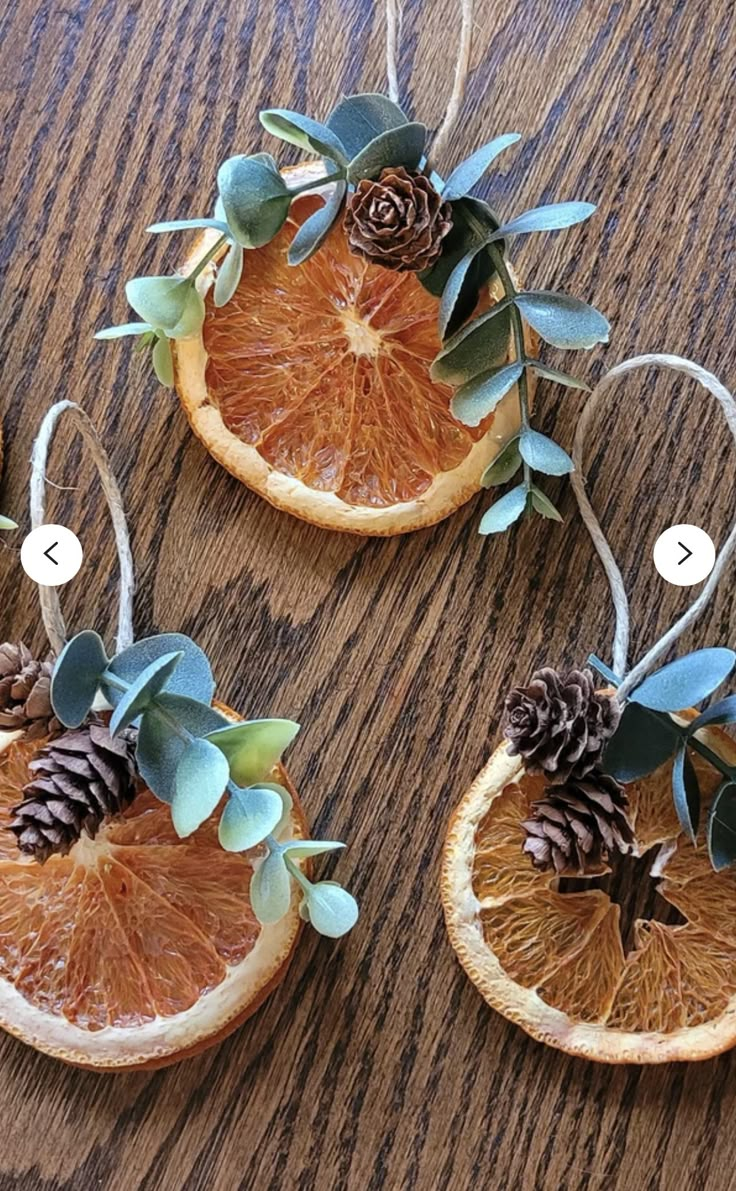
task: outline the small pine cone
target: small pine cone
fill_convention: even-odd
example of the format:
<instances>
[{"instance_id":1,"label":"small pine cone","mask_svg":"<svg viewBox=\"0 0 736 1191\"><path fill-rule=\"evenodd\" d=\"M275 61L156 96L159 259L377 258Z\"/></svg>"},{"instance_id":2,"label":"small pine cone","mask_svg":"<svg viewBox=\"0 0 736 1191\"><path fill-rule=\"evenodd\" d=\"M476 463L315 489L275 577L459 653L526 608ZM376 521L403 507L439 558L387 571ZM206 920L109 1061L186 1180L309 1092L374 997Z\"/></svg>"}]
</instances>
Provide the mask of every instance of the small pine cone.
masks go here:
<instances>
[{"instance_id":1,"label":"small pine cone","mask_svg":"<svg viewBox=\"0 0 736 1191\"><path fill-rule=\"evenodd\" d=\"M92 719L78 729L67 731L40 750L28 766L35 776L23 789L24 801L13 809L14 819L9 828L15 833L20 851L43 863L53 854L66 855L84 830L93 839L104 819L119 814L133 801L137 788L134 754L137 731L129 729L113 740L106 723L99 719Z\"/></svg>"},{"instance_id":2,"label":"small pine cone","mask_svg":"<svg viewBox=\"0 0 736 1191\"><path fill-rule=\"evenodd\" d=\"M592 672L585 670L561 674L550 668L545 668L534 673L528 687L515 689L506 697L503 731L509 741L508 754L523 756L527 772L533 775L543 775L552 782L565 782L572 778L582 778L599 765L606 744L618 726L621 710L615 697L596 692Z\"/></svg>"},{"instance_id":3,"label":"small pine cone","mask_svg":"<svg viewBox=\"0 0 736 1191\"><path fill-rule=\"evenodd\" d=\"M529 854L535 867L544 870L554 869L555 873L582 874L607 859L612 852L628 853L634 840L633 828L627 813L628 800L624 790L613 778L596 770L586 778L572 779L561 785L547 787L545 798L532 804L533 818L523 821L522 826L527 836L522 850Z\"/></svg>"},{"instance_id":4,"label":"small pine cone","mask_svg":"<svg viewBox=\"0 0 736 1191\"><path fill-rule=\"evenodd\" d=\"M355 192L348 200L345 215L345 230L351 252L381 266L399 271L421 271L432 265L440 254L443 240L452 228L452 210L449 203L445 203L427 176L420 173L409 173L402 167L383 169L378 180L363 179L359 182Z\"/></svg>"},{"instance_id":5,"label":"small pine cone","mask_svg":"<svg viewBox=\"0 0 736 1191\"><path fill-rule=\"evenodd\" d=\"M54 662L50 656L43 661L36 660L24 644L20 642L0 645L0 730L25 730L28 739L38 739L61 730L61 725L54 715L50 697L50 685Z\"/></svg>"}]
</instances>

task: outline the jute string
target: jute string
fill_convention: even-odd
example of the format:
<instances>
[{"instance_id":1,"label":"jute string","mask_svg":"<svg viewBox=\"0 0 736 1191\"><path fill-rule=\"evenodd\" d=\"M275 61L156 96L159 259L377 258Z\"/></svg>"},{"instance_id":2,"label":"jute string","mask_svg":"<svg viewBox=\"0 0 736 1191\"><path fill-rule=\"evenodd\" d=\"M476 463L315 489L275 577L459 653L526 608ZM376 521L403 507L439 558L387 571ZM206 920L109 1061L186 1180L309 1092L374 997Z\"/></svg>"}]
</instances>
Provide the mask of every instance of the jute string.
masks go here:
<instances>
[{"instance_id":1,"label":"jute string","mask_svg":"<svg viewBox=\"0 0 736 1191\"><path fill-rule=\"evenodd\" d=\"M612 651L614 672L624 678L616 693L622 702L629 692L637 686L678 638L696 622L708 605L736 549L736 519L716 559L714 566L701 592L687 610L627 674L630 617L629 604L620 570L586 493L583 466L583 452L586 434L596 414L601 399L619 377L636 370L654 367L683 373L699 383L718 401L736 443L736 400L714 375L689 360L667 354L647 354L624 361L607 372L588 398L577 426L572 456L575 467L571 480L582 518L600 558L609 583L615 614L615 629Z\"/></svg>"},{"instance_id":2,"label":"jute string","mask_svg":"<svg viewBox=\"0 0 736 1191\"><path fill-rule=\"evenodd\" d=\"M460 0L461 24L459 44L452 89L443 121L436 134L431 150L433 161L440 161L460 113L469 74L473 23L473 0ZM388 96L395 102L399 102L398 65L399 44L401 27L401 0L386 0Z\"/></svg>"},{"instance_id":3,"label":"jute string","mask_svg":"<svg viewBox=\"0 0 736 1191\"><path fill-rule=\"evenodd\" d=\"M88 415L74 402L66 400L53 405L44 417L34 444L31 458L30 503L31 522L33 530L45 523L47 471L48 457L54 434L62 417L67 414L81 435L98 471L113 525L119 563L119 605L117 635L117 650L125 649L133 640L133 615L134 571L128 531L120 489L111 468L108 456ZM62 612L57 588L38 585L43 620L52 650L57 655L66 643L66 626Z\"/></svg>"}]
</instances>

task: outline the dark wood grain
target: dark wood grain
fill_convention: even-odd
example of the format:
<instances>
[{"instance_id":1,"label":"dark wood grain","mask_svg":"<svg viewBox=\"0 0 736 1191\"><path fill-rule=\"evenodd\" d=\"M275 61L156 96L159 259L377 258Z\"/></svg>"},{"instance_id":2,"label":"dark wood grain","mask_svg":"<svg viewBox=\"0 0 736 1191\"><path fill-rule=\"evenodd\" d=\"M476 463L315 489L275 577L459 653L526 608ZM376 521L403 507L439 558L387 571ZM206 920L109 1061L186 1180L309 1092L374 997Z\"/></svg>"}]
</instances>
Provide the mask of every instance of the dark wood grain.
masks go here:
<instances>
[{"instance_id":1,"label":"dark wood grain","mask_svg":"<svg viewBox=\"0 0 736 1191\"><path fill-rule=\"evenodd\" d=\"M363 903L361 926L337 946L305 935L284 985L255 1017L215 1051L156 1074L107 1077L73 1071L2 1037L0 1184L3 1188L218 1189L603 1189L697 1191L734 1187L735 1056L685 1067L605 1069L542 1048L486 1007L457 965L445 937L437 891L439 851L448 814L484 760L495 738L501 693L543 660L568 664L610 647L611 615L606 589L564 483L549 486L567 516L563 527L534 520L506 538L483 542L476 531L484 496L436 529L385 542L327 535L271 510L218 467L193 437L175 400L155 385L127 348L93 343L93 329L125 314L124 278L176 260L177 244L144 236L146 223L206 209L218 162L229 153L263 147L256 112L268 102L324 115L337 92L384 87L382 7L362 0L7 0L0 13L0 186L4 224L0 256L0 399L7 446L2 505L25 525L29 447L43 411L61 396L80 399L102 428L125 494L138 566L137 631L180 629L201 640L215 662L221 696L245 713L293 715L306 726L289 762L317 831L351 841L339 872ZM557 197L598 201L597 218L563 236L518 242L516 262L532 284L564 287L600 305L614 323L611 343L584 362L591 376L629 354L660 348L690 355L735 384L736 160L732 148L736 84L736 30L730 0L478 0L473 67L456 157L500 132L519 129L526 138L494 178L492 202L507 213ZM653 540L670 522L695 520L721 541L733 509L735 468L724 428L701 392L660 377L625 381L591 450L591 486L632 590L635 655L664 629L689 596L659 581L650 562ZM84 571L63 595L72 626L113 626L116 579L113 548L89 466L62 434L52 478L77 490L57 493L52 512L77 529L88 548ZM446 0L407 0L401 78L410 109L435 126L451 81L453 5ZM33 588L9 547L0 549L2 632L44 645ZM569 444L583 396L540 385L538 424ZM733 642L733 585L729 580L688 644Z\"/></svg>"}]
</instances>

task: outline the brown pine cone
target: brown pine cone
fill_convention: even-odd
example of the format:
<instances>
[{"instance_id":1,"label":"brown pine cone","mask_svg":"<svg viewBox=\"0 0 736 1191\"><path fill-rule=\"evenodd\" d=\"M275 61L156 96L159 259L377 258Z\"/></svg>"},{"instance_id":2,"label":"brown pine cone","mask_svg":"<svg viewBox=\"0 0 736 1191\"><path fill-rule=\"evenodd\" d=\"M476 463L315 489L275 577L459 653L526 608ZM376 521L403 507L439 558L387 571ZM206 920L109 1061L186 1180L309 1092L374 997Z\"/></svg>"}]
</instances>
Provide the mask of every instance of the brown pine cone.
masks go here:
<instances>
[{"instance_id":1,"label":"brown pine cone","mask_svg":"<svg viewBox=\"0 0 736 1191\"><path fill-rule=\"evenodd\" d=\"M24 644L20 642L0 644L0 730L16 730L25 729L28 739L37 739L60 730L62 726L54 716L50 698L50 685L54 662L51 656L42 661L36 660Z\"/></svg>"},{"instance_id":2,"label":"brown pine cone","mask_svg":"<svg viewBox=\"0 0 736 1191\"><path fill-rule=\"evenodd\" d=\"M614 779L595 770L586 779L572 779L564 784L547 788L545 798L532 804L533 818L523 821L522 826L527 835L522 850L531 856L533 863L538 869L580 874L600 864L614 851L628 853L634 840L633 828L627 813L628 800L624 790Z\"/></svg>"},{"instance_id":3,"label":"brown pine cone","mask_svg":"<svg viewBox=\"0 0 736 1191\"><path fill-rule=\"evenodd\" d=\"M440 254L443 240L452 228L452 210L424 174L407 172L403 167L383 169L378 180L362 179L347 204L344 224L350 251L376 264L399 271L421 271L432 265Z\"/></svg>"},{"instance_id":4,"label":"brown pine cone","mask_svg":"<svg viewBox=\"0 0 736 1191\"><path fill-rule=\"evenodd\" d=\"M13 809L14 819L9 828L15 833L20 851L43 863L53 854L66 855L84 830L93 839L104 819L119 814L132 802L138 787L134 759L137 731L129 729L116 738L111 738L107 724L95 717L78 729L67 731L40 750L28 766L35 776L24 788L24 801Z\"/></svg>"},{"instance_id":5,"label":"brown pine cone","mask_svg":"<svg viewBox=\"0 0 736 1191\"><path fill-rule=\"evenodd\" d=\"M592 672L585 670L561 674L550 668L545 668L534 673L528 687L514 689L506 698L502 730L509 741L508 754L523 756L527 772L533 775L543 774L551 782L566 782L570 777L582 778L599 764L606 744L618 726L621 709L615 697L596 692Z\"/></svg>"}]
</instances>

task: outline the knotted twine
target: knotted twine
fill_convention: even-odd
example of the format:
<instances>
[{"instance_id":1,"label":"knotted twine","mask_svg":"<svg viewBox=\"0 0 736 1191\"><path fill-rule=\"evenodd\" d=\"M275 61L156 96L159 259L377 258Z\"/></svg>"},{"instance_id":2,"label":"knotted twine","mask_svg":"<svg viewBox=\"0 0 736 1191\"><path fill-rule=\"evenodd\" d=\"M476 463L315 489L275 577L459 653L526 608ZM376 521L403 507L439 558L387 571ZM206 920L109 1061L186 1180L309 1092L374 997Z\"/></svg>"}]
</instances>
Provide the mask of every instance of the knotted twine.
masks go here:
<instances>
[{"instance_id":1,"label":"knotted twine","mask_svg":"<svg viewBox=\"0 0 736 1191\"><path fill-rule=\"evenodd\" d=\"M615 629L612 650L614 672L624 678L616 693L621 703L652 669L658 660L702 614L712 599L719 582L736 549L736 519L733 525L702 591L686 611L631 670L627 672L630 620L629 603L621 572L587 495L582 464L586 433L595 416L600 400L618 378L637 369L654 367L683 373L699 383L718 401L736 443L736 400L715 376L694 362L670 354L645 354L623 362L606 373L588 398L577 426L572 455L575 468L570 477L582 518L602 563L609 584L615 615Z\"/></svg>"},{"instance_id":2,"label":"knotted twine","mask_svg":"<svg viewBox=\"0 0 736 1191\"><path fill-rule=\"evenodd\" d=\"M67 414L80 434L97 469L113 525L119 564L119 605L116 643L118 652L133 643L133 601L135 581L128 529L123 507L122 496L107 454L89 417L78 404L66 399L52 406L43 419L32 449L29 499L32 530L45 523L47 471L48 457L52 441L61 418ZM62 612L57 588L39 585L39 596L43 621L53 653L58 655L66 643L66 625Z\"/></svg>"}]
</instances>

